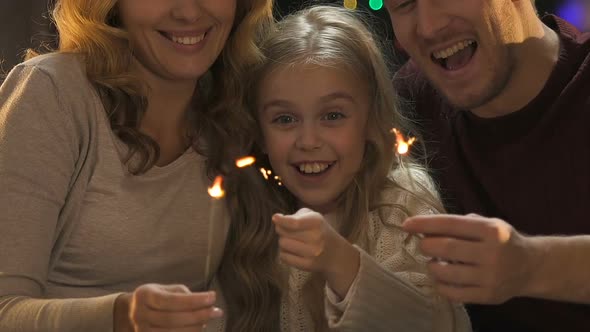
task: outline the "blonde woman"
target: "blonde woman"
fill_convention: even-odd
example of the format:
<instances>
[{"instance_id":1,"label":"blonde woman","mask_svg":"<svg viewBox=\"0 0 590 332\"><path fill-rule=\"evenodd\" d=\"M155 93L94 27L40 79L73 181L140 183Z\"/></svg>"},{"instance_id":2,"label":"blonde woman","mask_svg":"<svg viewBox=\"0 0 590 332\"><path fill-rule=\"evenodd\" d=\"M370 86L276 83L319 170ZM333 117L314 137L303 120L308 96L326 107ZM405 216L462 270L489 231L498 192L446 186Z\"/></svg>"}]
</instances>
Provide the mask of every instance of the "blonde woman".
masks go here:
<instances>
[{"instance_id":1,"label":"blonde woman","mask_svg":"<svg viewBox=\"0 0 590 332\"><path fill-rule=\"evenodd\" d=\"M211 319L223 314L214 306L215 292L199 292L211 276L204 276L210 201L206 192L212 174L227 172L226 162L241 150L249 135L247 119L240 115L242 95L241 72L260 58L255 39L271 21L271 0L58 0L53 15L60 37L59 49L49 54L34 56L11 71L0 90L0 275L0 330L4 332L21 331L97 332L112 331L198 331ZM224 233L212 242L212 267L218 266L224 247ZM216 221L220 230L227 227L227 217Z\"/></svg>"},{"instance_id":2,"label":"blonde woman","mask_svg":"<svg viewBox=\"0 0 590 332\"><path fill-rule=\"evenodd\" d=\"M341 8L320 6L305 10L284 19L260 44L266 60L250 72L248 105L259 126L259 159L267 162L264 166L280 178L281 186L275 180L268 183L274 192L273 197L257 196L277 202L277 211L266 211L269 227L251 223L245 218L232 224L226 255L219 278L234 281L235 287L223 287L226 313L225 330L230 331L253 331L242 313L250 310L250 321L259 320L256 331L327 331L470 331L470 322L463 307L445 300L436 294L426 273L428 259L419 253L418 238L402 231L402 223L408 216L440 212L440 201L426 172L408 157L398 159L394 153L395 138L391 131L394 127L403 132L409 131L407 124L398 112L397 102L383 57L371 34L354 13ZM255 283L256 277L260 288L271 286L275 293L247 302L241 285ZM228 262L248 259L258 266L258 270L242 270L232 267ZM256 312L254 306L270 302L278 309L274 313ZM276 240L261 248L261 233ZM224 331L224 321L217 321L210 331ZM265 257L263 264L252 259L256 253ZM272 254L277 263L270 265Z\"/></svg>"}]
</instances>

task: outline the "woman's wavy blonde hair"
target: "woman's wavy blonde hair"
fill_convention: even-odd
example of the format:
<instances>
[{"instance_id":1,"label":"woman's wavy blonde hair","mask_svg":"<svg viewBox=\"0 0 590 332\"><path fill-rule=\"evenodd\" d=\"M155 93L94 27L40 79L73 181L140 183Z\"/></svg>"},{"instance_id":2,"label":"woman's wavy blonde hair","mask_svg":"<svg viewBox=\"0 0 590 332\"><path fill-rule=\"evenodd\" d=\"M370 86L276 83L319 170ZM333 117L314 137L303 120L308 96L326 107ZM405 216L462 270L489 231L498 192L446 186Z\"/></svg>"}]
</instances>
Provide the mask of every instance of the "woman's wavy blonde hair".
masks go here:
<instances>
[{"instance_id":1,"label":"woman's wavy blonde hair","mask_svg":"<svg viewBox=\"0 0 590 332\"><path fill-rule=\"evenodd\" d=\"M314 6L287 17L276 25L274 29L259 44L265 60L254 67L248 74L247 108L252 118L257 118L259 87L268 74L279 67L313 64L318 66L343 68L353 73L366 85L370 94L371 106L367 121L368 135L363 162L360 169L340 198L339 207L342 215L346 217L338 231L352 243L356 243L367 249L368 242L369 212L385 206L401 209L406 214L412 214L405 207L382 201L383 190L398 188L404 190L437 209L442 209L438 199L417 181L413 182L420 190L412 190L403 187L392 176L394 170L405 169L410 178L414 170L425 172L425 168L420 166L410 157L404 157L403 165L394 153L395 137L391 132L394 127L405 133L414 132L411 123L399 113L398 100L392 84L392 76L384 59L382 49L371 33L365 20L355 12L334 6ZM310 281L304 286L303 297L313 321L315 331L328 331L324 312L323 279L317 274L312 274ZM281 186L268 186L273 204L267 203L266 224L272 224L270 218L273 212L294 213L298 207L294 196ZM247 247L248 236L257 233L259 243L269 244L269 248L259 248L261 252L273 252L276 248L276 235L272 230L262 235L260 226L251 224L243 225L241 232L243 240L242 249ZM275 267L252 272L277 279L269 282L279 288L279 292L284 293L288 291L286 287L285 272L279 270L275 254ZM265 168L272 168L261 148L255 148L255 153ZM278 297L264 300L279 308L281 304ZM257 147L263 146L262 130L258 128ZM269 199L262 190L259 199Z\"/></svg>"},{"instance_id":2,"label":"woman's wavy blonde hair","mask_svg":"<svg viewBox=\"0 0 590 332\"><path fill-rule=\"evenodd\" d=\"M222 53L206 75L199 80L195 111L186 115L192 126L187 134L193 138L193 147L208 158L207 172L210 177L220 173L226 176L226 202L231 219L230 232L218 275L221 288L227 296L226 331L277 331L279 306L275 306L274 298L280 296L279 287L275 282L276 250L268 253L267 248L276 246L275 238L268 236L273 230L265 212L276 210L271 200L256 199L257 195L270 197L269 188L251 169L233 173L231 162L252 147L256 126L255 120L244 109L244 75L249 68L263 59L257 45L260 37L273 25L272 0L237 0L237 11L234 26ZM59 52L80 54L83 58L88 77L98 91L109 117L112 129L131 148L127 160L136 155L140 163L127 163L132 174L141 174L150 169L158 158L158 146L151 138L139 132L138 126L147 106L145 97L141 95L141 82L127 70L132 56L126 31L121 29L117 15L117 0L57 0L53 15L59 34ZM244 227L250 232L244 238ZM35 52L30 52L29 57L37 56Z\"/></svg>"},{"instance_id":3,"label":"woman's wavy blonde hair","mask_svg":"<svg viewBox=\"0 0 590 332\"><path fill-rule=\"evenodd\" d=\"M120 27L117 11L117 0L57 0L52 16L59 34L59 52L79 54L83 56L88 77L97 89L108 114L112 129L130 148L127 161L137 155L137 163L127 163L132 174L141 174L150 169L159 158L159 148L157 143L149 137L139 132L138 127L147 105L145 96L141 94L141 82L128 71L132 56L126 31ZM241 105L244 91L241 81L246 68L260 60L260 53L257 47L257 39L272 22L272 0L237 0L237 10L234 26L223 51L206 75L200 79L194 111L188 113L187 118L191 124L187 136L192 139L194 147L209 158L208 171L210 175L221 170L226 159L248 143L252 119L243 116ZM28 58L35 56L35 52L30 52ZM226 142L229 137L232 142Z\"/></svg>"}]
</instances>

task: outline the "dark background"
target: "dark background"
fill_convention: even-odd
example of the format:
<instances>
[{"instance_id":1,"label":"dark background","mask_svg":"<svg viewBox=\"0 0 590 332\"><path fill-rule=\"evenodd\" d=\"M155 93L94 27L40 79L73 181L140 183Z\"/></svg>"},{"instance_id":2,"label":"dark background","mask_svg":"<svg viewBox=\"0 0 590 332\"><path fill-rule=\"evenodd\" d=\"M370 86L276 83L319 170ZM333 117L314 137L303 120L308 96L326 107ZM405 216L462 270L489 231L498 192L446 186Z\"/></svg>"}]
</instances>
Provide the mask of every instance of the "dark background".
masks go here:
<instances>
[{"instance_id":1,"label":"dark background","mask_svg":"<svg viewBox=\"0 0 590 332\"><path fill-rule=\"evenodd\" d=\"M43 41L55 41L54 32L47 18L48 9L52 0L0 0L0 58L1 68L6 72L22 59L24 52L29 47L38 48ZM590 0L535 0L540 13L557 13L576 24L581 30L590 30ZM375 18L375 26L374 30L379 32L387 41L394 40L386 10L371 11L368 7L369 0L358 0L358 6L369 12L371 16ZM281 16L310 4L331 3L342 4L343 0L275 0L277 14Z\"/></svg>"}]
</instances>

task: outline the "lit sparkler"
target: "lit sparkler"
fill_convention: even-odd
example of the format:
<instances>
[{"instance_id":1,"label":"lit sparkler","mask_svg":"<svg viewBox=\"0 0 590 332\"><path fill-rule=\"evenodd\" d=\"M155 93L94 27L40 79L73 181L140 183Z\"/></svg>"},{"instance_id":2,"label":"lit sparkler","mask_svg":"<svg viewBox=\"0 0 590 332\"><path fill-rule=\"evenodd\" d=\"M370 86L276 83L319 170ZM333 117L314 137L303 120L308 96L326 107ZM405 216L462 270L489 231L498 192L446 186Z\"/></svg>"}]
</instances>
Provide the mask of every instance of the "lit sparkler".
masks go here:
<instances>
[{"instance_id":1,"label":"lit sparkler","mask_svg":"<svg viewBox=\"0 0 590 332\"><path fill-rule=\"evenodd\" d=\"M236 161L236 165L238 168L242 168L253 165L255 162L256 161L254 157L248 156L247 157L241 158L237 160Z\"/></svg>"},{"instance_id":2,"label":"lit sparkler","mask_svg":"<svg viewBox=\"0 0 590 332\"><path fill-rule=\"evenodd\" d=\"M219 201L225 196L225 192L222 186L223 182L223 176L217 176L214 180L213 185L208 188L208 193L211 197L212 201L210 206L209 217L208 232L207 249L207 253L205 267L204 278L205 282L209 276L211 264L211 251L213 232L214 226L214 222L217 217L217 213L216 212L220 203Z\"/></svg>"},{"instance_id":3,"label":"lit sparkler","mask_svg":"<svg viewBox=\"0 0 590 332\"><path fill-rule=\"evenodd\" d=\"M208 188L208 192L211 197L215 199L219 199L223 197L225 195L225 191L224 191L222 186L223 182L223 177L221 176L217 176L214 180L213 186Z\"/></svg>"},{"instance_id":4,"label":"lit sparkler","mask_svg":"<svg viewBox=\"0 0 590 332\"><path fill-rule=\"evenodd\" d=\"M264 179L268 181L270 178L271 180L272 172L273 171L263 168L259 168L260 172L264 178ZM281 186L283 185L281 181L281 178L277 175L276 174L273 178L278 185Z\"/></svg>"},{"instance_id":5,"label":"lit sparkler","mask_svg":"<svg viewBox=\"0 0 590 332\"><path fill-rule=\"evenodd\" d=\"M406 155L409 151L411 145L416 141L416 137L411 137L407 140L405 140L405 139L401 133L395 128L394 128L390 131L396 135L396 149L398 154L401 155Z\"/></svg>"},{"instance_id":6,"label":"lit sparkler","mask_svg":"<svg viewBox=\"0 0 590 332\"><path fill-rule=\"evenodd\" d=\"M209 218L206 262L205 265L204 280L206 280L209 276L211 265L211 251L214 223L218 217L217 210L221 208L219 205L221 199L225 196L225 192L223 188L223 176L216 176L212 186L208 188L208 193L211 197L212 203L210 207ZM237 168L244 168L253 165L255 162L255 157L248 156L243 158L237 159L235 163Z\"/></svg>"}]
</instances>

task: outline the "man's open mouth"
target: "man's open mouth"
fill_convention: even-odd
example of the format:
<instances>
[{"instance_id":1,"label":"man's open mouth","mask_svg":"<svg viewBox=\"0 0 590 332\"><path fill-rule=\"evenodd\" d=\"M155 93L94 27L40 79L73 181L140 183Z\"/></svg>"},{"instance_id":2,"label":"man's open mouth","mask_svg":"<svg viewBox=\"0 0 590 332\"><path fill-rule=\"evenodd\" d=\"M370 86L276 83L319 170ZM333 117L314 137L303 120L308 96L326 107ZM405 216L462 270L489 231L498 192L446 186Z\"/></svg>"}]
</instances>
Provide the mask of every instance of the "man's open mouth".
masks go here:
<instances>
[{"instance_id":1,"label":"man's open mouth","mask_svg":"<svg viewBox=\"0 0 590 332\"><path fill-rule=\"evenodd\" d=\"M466 66L474 56L478 46L477 42L474 40L463 40L445 49L433 52L431 55L431 60L442 67L446 70L452 71L460 69Z\"/></svg>"}]
</instances>

